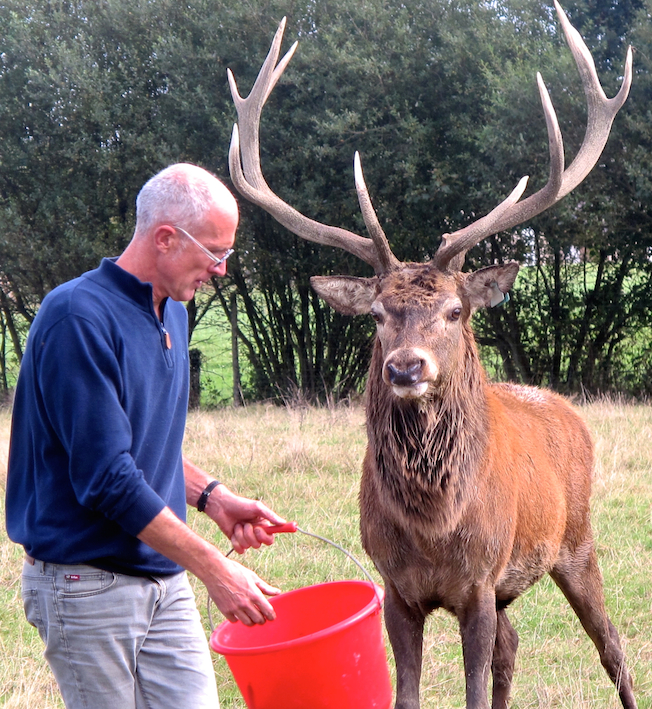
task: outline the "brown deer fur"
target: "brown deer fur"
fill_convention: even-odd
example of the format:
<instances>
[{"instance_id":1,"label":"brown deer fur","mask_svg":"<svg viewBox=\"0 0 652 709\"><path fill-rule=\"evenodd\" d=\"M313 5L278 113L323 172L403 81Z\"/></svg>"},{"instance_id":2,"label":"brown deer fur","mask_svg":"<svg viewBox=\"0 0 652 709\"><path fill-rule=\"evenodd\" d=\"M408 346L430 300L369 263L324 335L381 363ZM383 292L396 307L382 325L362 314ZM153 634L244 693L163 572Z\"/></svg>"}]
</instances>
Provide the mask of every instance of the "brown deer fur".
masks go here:
<instances>
[{"instance_id":1,"label":"brown deer fur","mask_svg":"<svg viewBox=\"0 0 652 709\"><path fill-rule=\"evenodd\" d=\"M518 269L515 264L487 268L472 274L442 273L428 264L409 264L378 279L314 277L313 286L333 306L346 313L372 312L379 323L366 392L368 442L360 493L362 542L386 583L385 617L398 668L397 709L418 708L423 619L440 606L459 618L463 645L468 709L488 708L487 689L490 669L493 673L493 709L507 707L518 637L506 618L506 606L548 572L568 599L594 643L626 709L637 707L618 637L605 612L601 578L594 549L589 511L593 458L591 438L582 419L563 398L549 391L521 386L487 383L469 322L473 310L489 304L494 281L503 293L510 289ZM426 394L398 397L388 379L388 364L399 361L403 370L410 368L410 357L420 362L421 377L429 379Z\"/></svg>"}]
</instances>

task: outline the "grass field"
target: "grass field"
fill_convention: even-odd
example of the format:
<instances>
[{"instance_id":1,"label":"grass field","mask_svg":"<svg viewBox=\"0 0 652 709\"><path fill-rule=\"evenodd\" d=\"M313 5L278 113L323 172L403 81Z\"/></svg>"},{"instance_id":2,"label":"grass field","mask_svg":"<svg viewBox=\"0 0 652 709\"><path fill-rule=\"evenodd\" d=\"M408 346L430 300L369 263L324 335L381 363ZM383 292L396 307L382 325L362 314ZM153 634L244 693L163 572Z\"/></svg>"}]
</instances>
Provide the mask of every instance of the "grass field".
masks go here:
<instances>
[{"instance_id":1,"label":"grass field","mask_svg":"<svg viewBox=\"0 0 652 709\"><path fill-rule=\"evenodd\" d=\"M364 448L363 410L356 406L331 409L287 409L259 405L240 410L227 409L191 414L188 424L186 454L237 491L251 497L261 497L288 519L296 519L301 527L336 541L371 567L359 545L357 499L360 466ZM596 438L597 462L593 503L594 524L610 615L621 635L633 675L640 709L652 709L652 407L599 402L581 408ZM598 655L555 586L546 578L515 603L509 615L521 638L512 701L513 709L615 709L621 705L599 662ZM7 540L3 530L0 540L0 703L4 709L46 709L63 706L42 655L42 647L35 631L24 621L20 598L21 550ZM327 580L362 577L360 572L345 556L327 545L300 535L279 535L275 546L246 554L244 561L266 579L286 590ZM464 707L463 670L456 621L440 611L429 618L425 640L422 709L450 709ZM245 708L223 658L214 657L222 709ZM227 551L229 545L202 516L191 510L188 523ZM0 486L4 487L9 414L0 410ZM206 596L200 584L196 584L197 601L205 617Z\"/></svg>"},{"instance_id":2,"label":"grass field","mask_svg":"<svg viewBox=\"0 0 652 709\"><path fill-rule=\"evenodd\" d=\"M214 407L232 402L233 388L233 379L231 355L231 331L230 324L222 310L218 306L214 306L194 330L190 344L190 348L199 349L202 354L201 399L203 407ZM244 377L248 368L248 361L242 356L241 366Z\"/></svg>"}]
</instances>

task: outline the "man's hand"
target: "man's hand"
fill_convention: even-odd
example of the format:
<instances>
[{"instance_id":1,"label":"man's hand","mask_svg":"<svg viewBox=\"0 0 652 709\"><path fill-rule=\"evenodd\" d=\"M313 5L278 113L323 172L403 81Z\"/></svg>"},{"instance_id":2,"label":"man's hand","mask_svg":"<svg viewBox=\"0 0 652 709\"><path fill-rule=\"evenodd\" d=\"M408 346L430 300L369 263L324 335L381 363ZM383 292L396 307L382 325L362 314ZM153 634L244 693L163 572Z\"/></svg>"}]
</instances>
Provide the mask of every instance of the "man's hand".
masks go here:
<instances>
[{"instance_id":1,"label":"man's hand","mask_svg":"<svg viewBox=\"0 0 652 709\"><path fill-rule=\"evenodd\" d=\"M241 554L248 548L259 548L261 544L270 545L274 542L274 536L265 531L265 527L271 524L282 524L286 521L261 502L238 496L230 491L225 485L220 484L211 491L204 512L217 523L222 532L229 538L235 550ZM184 456L183 462L186 487L186 497L188 504L196 506L202 492L212 479L209 475Z\"/></svg>"},{"instance_id":2,"label":"man's hand","mask_svg":"<svg viewBox=\"0 0 652 709\"><path fill-rule=\"evenodd\" d=\"M266 532L265 527L271 524L282 524L286 521L261 502L236 495L223 485L219 485L212 493L205 510L206 514L217 523L224 534L229 538L235 550L241 554L248 548L259 548L261 544L270 545L274 542L274 535Z\"/></svg>"},{"instance_id":3,"label":"man's hand","mask_svg":"<svg viewBox=\"0 0 652 709\"><path fill-rule=\"evenodd\" d=\"M223 557L215 567L217 574L211 574L212 568L207 568L202 580L205 584L212 600L227 619L232 622L239 620L246 625L261 624L276 617L274 609L265 596L273 596L281 593L280 589L271 586L257 576L254 572L235 561Z\"/></svg>"},{"instance_id":4,"label":"man's hand","mask_svg":"<svg viewBox=\"0 0 652 709\"><path fill-rule=\"evenodd\" d=\"M220 611L231 621L239 620L246 625L261 624L276 617L273 608L265 596L279 595L280 590L268 584L252 571L232 560L228 559L216 548L198 535L174 515L166 506L137 536L142 541L188 570L200 579L206 586L210 596Z\"/></svg>"}]
</instances>

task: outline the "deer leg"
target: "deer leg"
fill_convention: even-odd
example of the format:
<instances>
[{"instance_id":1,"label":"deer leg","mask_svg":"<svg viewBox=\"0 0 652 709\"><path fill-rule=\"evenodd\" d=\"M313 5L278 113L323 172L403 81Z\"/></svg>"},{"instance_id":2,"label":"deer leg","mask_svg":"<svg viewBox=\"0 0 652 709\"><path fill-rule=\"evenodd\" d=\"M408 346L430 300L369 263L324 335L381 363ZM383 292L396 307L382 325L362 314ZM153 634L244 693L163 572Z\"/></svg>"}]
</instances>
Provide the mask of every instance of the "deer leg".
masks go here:
<instances>
[{"instance_id":1,"label":"deer leg","mask_svg":"<svg viewBox=\"0 0 652 709\"><path fill-rule=\"evenodd\" d=\"M408 606L398 594L391 584L387 582L384 606L385 622L396 663L397 677L397 687L395 709L419 709L419 690L422 662L422 645L425 616L419 608Z\"/></svg>"},{"instance_id":2,"label":"deer leg","mask_svg":"<svg viewBox=\"0 0 652 709\"><path fill-rule=\"evenodd\" d=\"M487 696L489 675L496 641L497 619L496 602L493 588L487 589L477 587L468 600L466 606L458 611L457 615L460 625L466 682L466 709L490 709Z\"/></svg>"},{"instance_id":3,"label":"deer leg","mask_svg":"<svg viewBox=\"0 0 652 709\"><path fill-rule=\"evenodd\" d=\"M604 600L603 581L592 542L588 542L556 564L551 573L552 578L562 591L598 650L602 664L618 691L624 709L636 709L637 705L633 692L633 683L627 668L617 631L607 616Z\"/></svg>"},{"instance_id":4,"label":"deer leg","mask_svg":"<svg viewBox=\"0 0 652 709\"><path fill-rule=\"evenodd\" d=\"M493 680L492 709L507 709L513 675L517 648L519 640L518 635L508 619L505 609L497 610L497 623L496 638L493 656L492 669Z\"/></svg>"}]
</instances>

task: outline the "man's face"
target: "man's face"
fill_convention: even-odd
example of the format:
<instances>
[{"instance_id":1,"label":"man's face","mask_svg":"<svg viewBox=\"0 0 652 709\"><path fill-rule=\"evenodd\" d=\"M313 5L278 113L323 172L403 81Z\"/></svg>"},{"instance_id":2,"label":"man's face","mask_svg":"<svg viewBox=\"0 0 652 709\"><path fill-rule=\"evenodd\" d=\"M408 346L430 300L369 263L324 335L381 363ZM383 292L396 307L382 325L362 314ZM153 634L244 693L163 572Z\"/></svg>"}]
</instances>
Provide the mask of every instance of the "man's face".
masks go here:
<instances>
[{"instance_id":1,"label":"man's face","mask_svg":"<svg viewBox=\"0 0 652 709\"><path fill-rule=\"evenodd\" d=\"M178 301L187 301L192 299L199 288L214 276L225 276L227 267L226 261L218 265L182 232L176 229L173 239L173 244L167 256L164 271L163 285L166 296ZM234 244L238 220L237 212L231 212L212 210L201 227L188 232L203 246L220 259ZM186 229L185 225L179 225Z\"/></svg>"}]
</instances>

